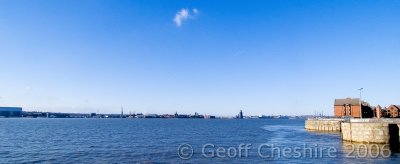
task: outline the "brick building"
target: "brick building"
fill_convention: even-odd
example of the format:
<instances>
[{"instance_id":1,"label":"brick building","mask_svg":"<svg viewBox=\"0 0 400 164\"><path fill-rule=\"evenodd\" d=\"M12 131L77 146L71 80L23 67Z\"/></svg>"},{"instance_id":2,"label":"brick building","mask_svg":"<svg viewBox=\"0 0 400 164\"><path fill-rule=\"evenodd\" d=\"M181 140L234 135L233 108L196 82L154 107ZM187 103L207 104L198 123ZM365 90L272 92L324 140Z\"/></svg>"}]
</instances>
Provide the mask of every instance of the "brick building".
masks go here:
<instances>
[{"instance_id":1,"label":"brick building","mask_svg":"<svg viewBox=\"0 0 400 164\"><path fill-rule=\"evenodd\" d=\"M400 112L399 114L400 110L400 105L390 105L387 109L387 116L391 118L399 118L400 116Z\"/></svg>"},{"instance_id":2,"label":"brick building","mask_svg":"<svg viewBox=\"0 0 400 164\"><path fill-rule=\"evenodd\" d=\"M381 106L379 105L375 107L374 112L374 117L377 118L382 118L383 116L383 110Z\"/></svg>"},{"instance_id":3,"label":"brick building","mask_svg":"<svg viewBox=\"0 0 400 164\"><path fill-rule=\"evenodd\" d=\"M360 99L357 99L347 98L345 99L335 99L334 106L334 113L335 117L344 117L361 118L359 117L366 118L372 118L374 115L374 113L372 109L367 102L360 102Z\"/></svg>"}]
</instances>

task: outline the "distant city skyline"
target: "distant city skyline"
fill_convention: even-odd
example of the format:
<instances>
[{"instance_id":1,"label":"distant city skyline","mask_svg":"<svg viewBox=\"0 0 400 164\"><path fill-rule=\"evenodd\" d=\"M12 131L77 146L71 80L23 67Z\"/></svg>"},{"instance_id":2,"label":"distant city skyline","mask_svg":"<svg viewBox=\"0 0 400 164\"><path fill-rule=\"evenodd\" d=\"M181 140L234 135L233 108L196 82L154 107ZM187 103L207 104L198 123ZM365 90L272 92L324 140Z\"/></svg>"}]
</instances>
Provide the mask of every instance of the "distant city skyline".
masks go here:
<instances>
[{"instance_id":1,"label":"distant city skyline","mask_svg":"<svg viewBox=\"0 0 400 164\"><path fill-rule=\"evenodd\" d=\"M0 106L19 106L25 109L54 112L101 113L120 113L123 106L125 113L177 113L191 114L196 113L223 116L236 116L241 109L247 115L312 115L317 111L332 116L334 100L338 98L360 98L358 89L363 88L362 99L373 105L387 106L400 103L399 67L400 55L400 1L391 0L383 1L375 0L357 1L353 0L315 1L265 0L243 1L180 0L157 1L153 0L139 1L102 0L90 1L70 0L44 1L19 0L15 1L0 1Z\"/></svg>"}]
</instances>

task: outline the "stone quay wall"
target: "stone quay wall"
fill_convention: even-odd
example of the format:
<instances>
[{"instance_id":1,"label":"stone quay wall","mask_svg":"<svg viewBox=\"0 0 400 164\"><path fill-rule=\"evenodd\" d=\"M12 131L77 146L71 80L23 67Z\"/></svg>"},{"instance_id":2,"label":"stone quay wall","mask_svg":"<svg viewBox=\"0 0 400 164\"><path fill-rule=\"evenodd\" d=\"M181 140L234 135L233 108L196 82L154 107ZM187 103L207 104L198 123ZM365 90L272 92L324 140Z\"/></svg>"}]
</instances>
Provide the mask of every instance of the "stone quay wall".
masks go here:
<instances>
[{"instance_id":1,"label":"stone quay wall","mask_svg":"<svg viewBox=\"0 0 400 164\"><path fill-rule=\"evenodd\" d=\"M305 121L305 129L312 131L317 131L334 132L340 132L341 130L341 122L345 120L342 119L309 119Z\"/></svg>"},{"instance_id":2,"label":"stone quay wall","mask_svg":"<svg viewBox=\"0 0 400 164\"><path fill-rule=\"evenodd\" d=\"M346 141L354 142L373 143L377 143L388 144L393 143L400 142L400 130L399 132L400 126L400 119L390 119L384 118L382 119L351 119L341 124L342 135L342 139ZM397 141L393 141L394 138Z\"/></svg>"},{"instance_id":3,"label":"stone quay wall","mask_svg":"<svg viewBox=\"0 0 400 164\"><path fill-rule=\"evenodd\" d=\"M305 129L312 131L331 132L341 132L341 136L344 141L356 142L365 143L374 143L395 145L395 147L400 147L400 119L388 119L383 119L309 119L305 121Z\"/></svg>"},{"instance_id":4,"label":"stone quay wall","mask_svg":"<svg viewBox=\"0 0 400 164\"><path fill-rule=\"evenodd\" d=\"M341 124L342 135L342 139L346 141L354 142L373 143L377 143L388 144L389 142L390 137L389 130L389 124L387 123L383 123L363 122L345 122Z\"/></svg>"}]
</instances>

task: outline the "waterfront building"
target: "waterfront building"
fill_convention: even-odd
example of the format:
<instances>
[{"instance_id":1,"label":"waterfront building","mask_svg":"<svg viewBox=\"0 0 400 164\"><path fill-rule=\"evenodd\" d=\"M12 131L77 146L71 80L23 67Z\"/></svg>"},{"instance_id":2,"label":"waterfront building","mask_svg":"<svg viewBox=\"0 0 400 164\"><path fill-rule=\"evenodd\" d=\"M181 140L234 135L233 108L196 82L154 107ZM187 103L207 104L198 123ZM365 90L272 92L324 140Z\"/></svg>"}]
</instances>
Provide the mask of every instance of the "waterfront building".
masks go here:
<instances>
[{"instance_id":1,"label":"waterfront building","mask_svg":"<svg viewBox=\"0 0 400 164\"><path fill-rule=\"evenodd\" d=\"M145 116L141 113L137 113L139 114L136 114L135 118L145 118Z\"/></svg>"},{"instance_id":2,"label":"waterfront building","mask_svg":"<svg viewBox=\"0 0 400 164\"><path fill-rule=\"evenodd\" d=\"M335 99L334 106L334 113L335 117L343 117L362 118L371 118L374 116L373 111L369 104L367 102L361 101L357 98L353 99L354 98L348 98L344 99Z\"/></svg>"},{"instance_id":3,"label":"waterfront building","mask_svg":"<svg viewBox=\"0 0 400 164\"><path fill-rule=\"evenodd\" d=\"M241 119L243 119L244 118L242 110L240 110L240 111L236 118Z\"/></svg>"},{"instance_id":4,"label":"waterfront building","mask_svg":"<svg viewBox=\"0 0 400 164\"><path fill-rule=\"evenodd\" d=\"M147 114L143 117L146 118L158 118L158 115L156 114Z\"/></svg>"},{"instance_id":5,"label":"waterfront building","mask_svg":"<svg viewBox=\"0 0 400 164\"><path fill-rule=\"evenodd\" d=\"M399 118L400 116L400 112L399 114L400 110L400 105L390 105L387 110L387 116L391 118Z\"/></svg>"},{"instance_id":6,"label":"waterfront building","mask_svg":"<svg viewBox=\"0 0 400 164\"><path fill-rule=\"evenodd\" d=\"M207 119L215 119L217 117L210 115L205 115L204 118Z\"/></svg>"},{"instance_id":7,"label":"waterfront building","mask_svg":"<svg viewBox=\"0 0 400 164\"><path fill-rule=\"evenodd\" d=\"M195 114L190 116L190 118L204 118L204 115L200 115L199 113L195 112Z\"/></svg>"},{"instance_id":8,"label":"waterfront building","mask_svg":"<svg viewBox=\"0 0 400 164\"><path fill-rule=\"evenodd\" d=\"M0 107L0 117L21 117L22 115L22 108L20 107Z\"/></svg>"},{"instance_id":9,"label":"waterfront building","mask_svg":"<svg viewBox=\"0 0 400 164\"><path fill-rule=\"evenodd\" d=\"M383 110L381 106L379 105L377 105L374 110L374 117L378 118L382 118L383 116Z\"/></svg>"}]
</instances>

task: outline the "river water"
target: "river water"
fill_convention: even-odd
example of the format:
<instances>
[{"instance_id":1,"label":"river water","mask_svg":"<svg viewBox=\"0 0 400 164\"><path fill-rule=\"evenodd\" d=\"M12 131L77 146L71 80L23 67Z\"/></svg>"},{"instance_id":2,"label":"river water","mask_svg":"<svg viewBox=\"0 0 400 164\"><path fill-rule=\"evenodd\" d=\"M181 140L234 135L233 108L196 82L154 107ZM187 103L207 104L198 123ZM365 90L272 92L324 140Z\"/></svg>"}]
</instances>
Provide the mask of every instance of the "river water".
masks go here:
<instances>
[{"instance_id":1,"label":"river water","mask_svg":"<svg viewBox=\"0 0 400 164\"><path fill-rule=\"evenodd\" d=\"M241 120L235 119L24 119L20 118L10 119L2 118L0 122L0 163L147 163L217 163L221 162L246 163L353 163L400 163L400 155L390 151L386 145L343 143L339 133L317 133L304 130L304 120L300 119L245 119Z\"/></svg>"}]
</instances>

